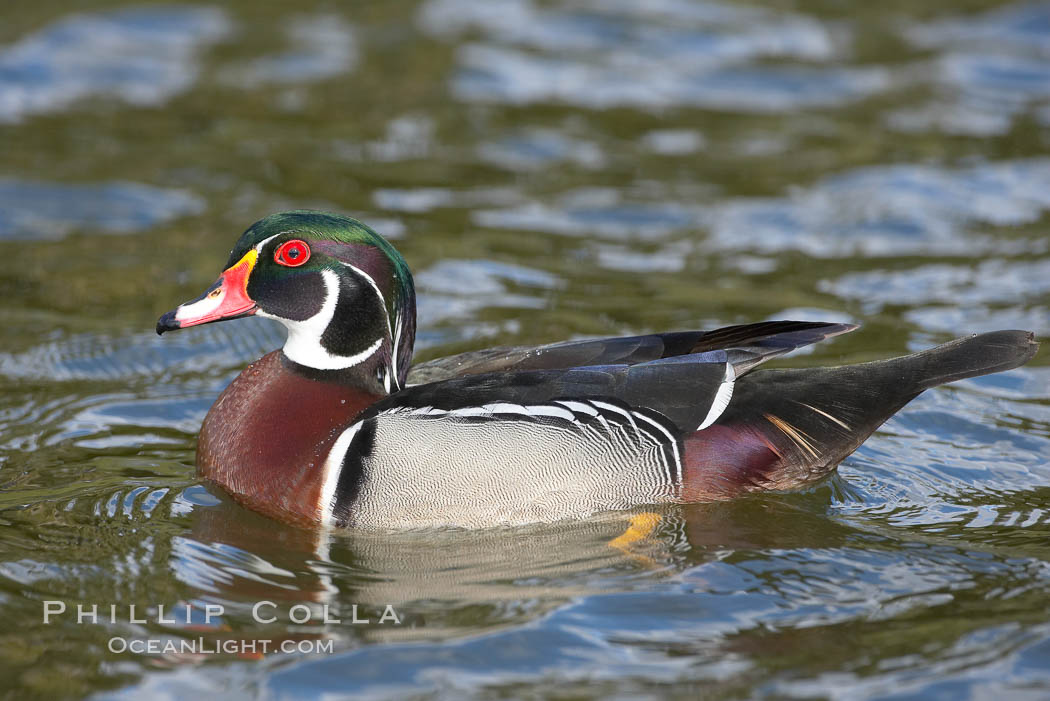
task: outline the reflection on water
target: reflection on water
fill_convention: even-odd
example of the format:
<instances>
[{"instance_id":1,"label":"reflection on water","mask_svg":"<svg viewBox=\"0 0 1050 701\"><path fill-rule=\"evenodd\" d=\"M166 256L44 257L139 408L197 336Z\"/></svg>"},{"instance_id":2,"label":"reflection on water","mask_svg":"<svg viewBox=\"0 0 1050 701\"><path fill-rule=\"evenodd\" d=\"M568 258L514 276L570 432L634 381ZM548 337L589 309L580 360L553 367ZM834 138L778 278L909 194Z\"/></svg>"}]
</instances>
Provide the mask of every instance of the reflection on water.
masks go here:
<instances>
[{"instance_id":1,"label":"reflection on water","mask_svg":"<svg viewBox=\"0 0 1050 701\"><path fill-rule=\"evenodd\" d=\"M946 98L918 108L903 108L890 116L890 124L903 130L914 130L935 126L951 133L984 136L1006 133L1015 117L1050 94L1050 68L1046 60L1050 53L1050 5L1043 3L1023 3L998 9L970 18L951 18L918 25L907 30L906 37L924 49L936 49L944 52L933 68L934 82L943 86Z\"/></svg>"},{"instance_id":2,"label":"reflection on water","mask_svg":"<svg viewBox=\"0 0 1050 701\"><path fill-rule=\"evenodd\" d=\"M139 232L180 217L204 212L204 204L202 198L184 190L159 188L137 183L119 183L68 185L0 179L0 239L59 239L74 231L85 231L120 234Z\"/></svg>"},{"instance_id":3,"label":"reflection on water","mask_svg":"<svg viewBox=\"0 0 1050 701\"><path fill-rule=\"evenodd\" d=\"M243 88L257 88L266 83L281 83L292 84L304 81L316 81L337 76L352 69L356 56L352 30L339 16L293 17L287 29L288 40L295 48L285 53L257 58L243 64L228 66L222 76L232 86Z\"/></svg>"},{"instance_id":4,"label":"reflection on water","mask_svg":"<svg viewBox=\"0 0 1050 701\"><path fill-rule=\"evenodd\" d=\"M641 13L626 3L591 3L576 7L541 9L529 1L513 0L482 5L457 0L429 0L419 13L423 30L447 39L478 30L493 43L467 43L457 50L460 69L452 81L455 94L462 99L513 103L562 102L597 108L627 105L653 110L673 105L691 105L717 109L761 112L840 104L886 88L888 78L882 69L761 66L762 61L773 58L825 62L835 56L831 31L809 18L730 5L693 5L686 3L659 3Z\"/></svg>"},{"instance_id":5,"label":"reflection on water","mask_svg":"<svg viewBox=\"0 0 1050 701\"><path fill-rule=\"evenodd\" d=\"M0 321L0 614L0 689L15 695L317 696L327 692L375 697L834 697L1046 695L1049 689L1050 375L1043 352L1029 367L928 392L891 420L826 482L803 493L761 495L726 504L663 508L653 536L624 548L612 546L632 514L493 531L315 532L282 525L245 510L192 476L196 430L216 395L245 364L281 343L282 331L261 318L231 322L157 339L155 317L214 281L239 231L269 211L295 207L331 208L357 215L397 242L415 272L419 296L419 350L424 358L470 348L795 317L850 320L865 328L778 364L837 364L886 357L976 331L1014 327L1050 334L1050 2L987 2L886 6L800 2L787 9L741 2L588 0L423 0L349 6L310 3L286 12L252 3L141 5L98 0L77 13L58 0L7 11L0 33ZM114 636L136 639L332 643L325 654L132 655L107 647ZM123 606L116 621L76 624L77 603ZM66 618L44 624L43 601L68 603ZM259 601L272 602L273 621L252 615ZM302 625L288 618L295 605L311 613ZM159 606L190 617L160 622ZM403 620L377 624L389 604Z\"/></svg>"},{"instance_id":6,"label":"reflection on water","mask_svg":"<svg viewBox=\"0 0 1050 701\"><path fill-rule=\"evenodd\" d=\"M912 254L951 254L960 250L968 252L1046 253L1047 238L1039 233L1031 241L969 236L966 229L980 225L1015 226L1039 220L1050 205L1050 161L1040 160L986 164L959 172L914 165L881 166L834 176L786 198L735 201L716 211L711 222L712 245L770 252L797 249L815 257L861 254L873 256Z\"/></svg>"},{"instance_id":7,"label":"reflection on water","mask_svg":"<svg viewBox=\"0 0 1050 701\"><path fill-rule=\"evenodd\" d=\"M170 6L125 9L105 13L68 15L0 50L0 121L15 121L30 115L66 109L77 100L92 97L118 98L136 105L157 105L192 86L198 73L197 54L202 48L216 41L230 30L227 18L219 9Z\"/></svg>"}]
</instances>

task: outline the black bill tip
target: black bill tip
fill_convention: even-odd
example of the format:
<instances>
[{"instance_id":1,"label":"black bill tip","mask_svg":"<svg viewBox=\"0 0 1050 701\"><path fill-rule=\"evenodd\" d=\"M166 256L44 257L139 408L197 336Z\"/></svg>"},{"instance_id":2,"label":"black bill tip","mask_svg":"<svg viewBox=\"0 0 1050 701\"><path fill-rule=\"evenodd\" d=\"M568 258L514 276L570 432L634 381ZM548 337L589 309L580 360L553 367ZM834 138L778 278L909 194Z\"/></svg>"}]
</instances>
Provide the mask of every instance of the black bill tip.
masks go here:
<instances>
[{"instance_id":1,"label":"black bill tip","mask_svg":"<svg viewBox=\"0 0 1050 701\"><path fill-rule=\"evenodd\" d=\"M174 330L181 328L180 322L176 319L174 310L166 313L158 320L156 327L156 331L158 335L162 335L164 332Z\"/></svg>"}]
</instances>

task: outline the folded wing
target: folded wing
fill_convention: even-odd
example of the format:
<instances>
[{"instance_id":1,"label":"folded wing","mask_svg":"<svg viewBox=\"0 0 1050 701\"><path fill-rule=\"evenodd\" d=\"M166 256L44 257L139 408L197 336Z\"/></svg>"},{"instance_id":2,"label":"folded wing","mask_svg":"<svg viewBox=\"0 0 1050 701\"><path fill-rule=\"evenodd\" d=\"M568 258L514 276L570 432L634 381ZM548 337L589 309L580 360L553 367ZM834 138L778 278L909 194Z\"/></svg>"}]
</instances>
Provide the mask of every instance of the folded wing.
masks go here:
<instances>
[{"instance_id":1,"label":"folded wing","mask_svg":"<svg viewBox=\"0 0 1050 701\"><path fill-rule=\"evenodd\" d=\"M599 365L629 365L716 350L732 350L739 358L750 357L754 365L796 349L856 329L855 325L818 322L784 321L771 321L752 324L732 326L709 331L691 331L566 342L535 347L495 348L468 352L414 365L408 376L408 384L422 384L471 375L496 372L561 369Z\"/></svg>"}]
</instances>

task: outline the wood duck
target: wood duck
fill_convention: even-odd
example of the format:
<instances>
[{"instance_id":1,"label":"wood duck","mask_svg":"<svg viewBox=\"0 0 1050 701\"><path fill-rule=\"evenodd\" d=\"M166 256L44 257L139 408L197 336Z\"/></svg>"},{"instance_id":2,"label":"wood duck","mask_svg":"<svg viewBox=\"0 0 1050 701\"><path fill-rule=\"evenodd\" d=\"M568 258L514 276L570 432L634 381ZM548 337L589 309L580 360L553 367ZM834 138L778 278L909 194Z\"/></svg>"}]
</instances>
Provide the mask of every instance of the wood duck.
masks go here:
<instances>
[{"instance_id":1,"label":"wood duck","mask_svg":"<svg viewBox=\"0 0 1050 701\"><path fill-rule=\"evenodd\" d=\"M908 356L842 367L752 371L761 363L805 345L854 330L853 324L773 321L717 329L568 342L529 348L500 348L449 357L410 368L415 331L415 296L410 269L392 245L358 220L311 210L270 215L251 226L238 240L219 279L199 297L160 317L157 333L251 315L276 319L289 331L284 347L251 364L223 391L203 421L197 453L198 476L217 483L246 506L294 523L383 528L447 526L476 527L548 521L649 504L719 500L758 490L788 490L823 478L889 417L924 390L950 381L1015 368L1032 358L1038 346L1028 331L999 331L961 339Z\"/></svg>"}]
</instances>

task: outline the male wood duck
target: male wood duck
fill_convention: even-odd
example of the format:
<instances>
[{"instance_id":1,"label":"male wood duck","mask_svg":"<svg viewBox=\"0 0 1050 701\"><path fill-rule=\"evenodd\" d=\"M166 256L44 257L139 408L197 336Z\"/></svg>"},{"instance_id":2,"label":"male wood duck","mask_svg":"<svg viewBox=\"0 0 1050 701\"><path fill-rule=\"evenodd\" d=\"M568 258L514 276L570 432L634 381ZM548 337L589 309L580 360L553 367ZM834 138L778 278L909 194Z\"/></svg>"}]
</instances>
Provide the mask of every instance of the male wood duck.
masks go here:
<instances>
[{"instance_id":1,"label":"male wood duck","mask_svg":"<svg viewBox=\"0 0 1050 701\"><path fill-rule=\"evenodd\" d=\"M999 331L961 339L913 355L843 367L752 371L762 362L806 345L856 329L852 324L776 321L714 329L561 343L531 348L500 348L431 361L409 370L416 330L413 278L403 258L387 241L359 221L327 212L295 211L271 215L252 225L238 240L220 277L203 295L160 317L157 333L255 314L280 321L289 331L285 345L248 366L219 397L203 421L197 453L198 475L220 485L246 506L300 524L393 528L440 526L478 527L548 521L647 504L720 500L752 491L795 488L823 478L889 417L924 390L951 381L1017 367L1032 358L1038 346L1028 331Z\"/></svg>"}]
</instances>

